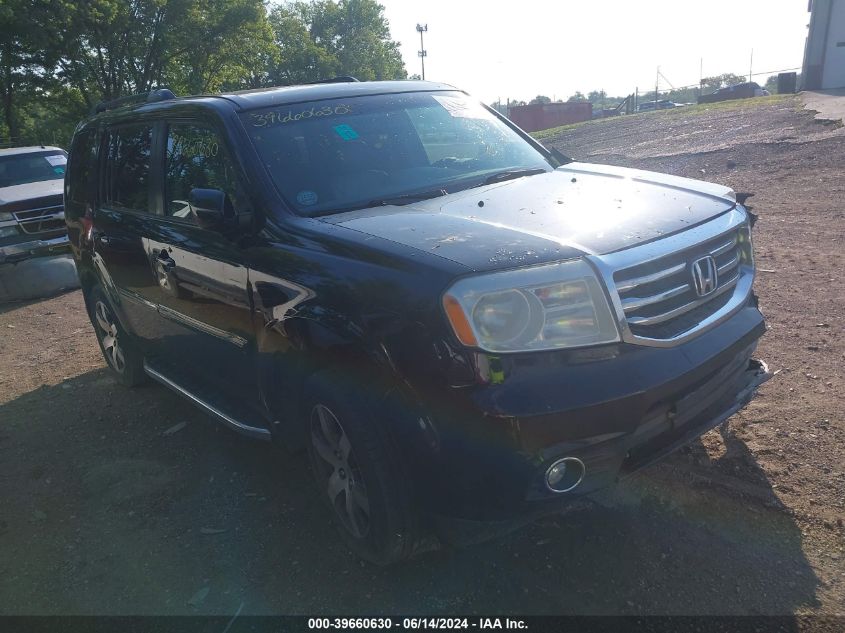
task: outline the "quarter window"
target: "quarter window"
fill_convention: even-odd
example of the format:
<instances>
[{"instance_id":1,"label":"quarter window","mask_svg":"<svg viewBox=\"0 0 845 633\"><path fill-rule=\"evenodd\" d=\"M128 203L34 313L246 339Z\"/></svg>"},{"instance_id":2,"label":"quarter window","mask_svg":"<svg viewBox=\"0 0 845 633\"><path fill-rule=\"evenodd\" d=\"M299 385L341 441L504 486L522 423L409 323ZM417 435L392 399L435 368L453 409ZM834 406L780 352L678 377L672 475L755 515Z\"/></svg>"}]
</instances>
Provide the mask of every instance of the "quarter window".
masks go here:
<instances>
[{"instance_id":1,"label":"quarter window","mask_svg":"<svg viewBox=\"0 0 845 633\"><path fill-rule=\"evenodd\" d=\"M105 203L116 208L146 212L149 207L149 193L150 159L152 139L152 128L148 126L127 126L111 130L109 135Z\"/></svg>"},{"instance_id":2,"label":"quarter window","mask_svg":"<svg viewBox=\"0 0 845 633\"><path fill-rule=\"evenodd\" d=\"M67 194L70 201L80 204L93 203L92 187L96 170L96 132L92 130L86 130L75 137L71 151L73 158L69 165L69 169L66 180L68 188Z\"/></svg>"},{"instance_id":3,"label":"quarter window","mask_svg":"<svg viewBox=\"0 0 845 633\"><path fill-rule=\"evenodd\" d=\"M172 124L169 129L167 140L165 170L165 215L189 222L195 222L195 217L189 204L190 191L195 188L218 189L226 193L234 207L237 208L239 196L232 164L226 155L221 140L214 131L206 127L194 124Z\"/></svg>"}]
</instances>

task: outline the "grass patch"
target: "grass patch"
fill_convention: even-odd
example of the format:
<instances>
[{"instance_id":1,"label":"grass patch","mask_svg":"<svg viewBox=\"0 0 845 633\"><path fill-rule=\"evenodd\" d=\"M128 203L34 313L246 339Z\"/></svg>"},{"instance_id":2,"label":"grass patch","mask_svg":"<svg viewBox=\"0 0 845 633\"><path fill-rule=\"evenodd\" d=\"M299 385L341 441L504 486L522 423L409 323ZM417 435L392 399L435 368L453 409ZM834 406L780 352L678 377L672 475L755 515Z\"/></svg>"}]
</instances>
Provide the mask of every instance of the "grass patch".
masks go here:
<instances>
[{"instance_id":1,"label":"grass patch","mask_svg":"<svg viewBox=\"0 0 845 633\"><path fill-rule=\"evenodd\" d=\"M763 106L776 105L797 97L793 94L780 94L769 96L730 100L712 103L699 104L666 110L656 112L668 116L682 116L702 114L709 111L728 111L735 110L752 109Z\"/></svg>"},{"instance_id":2,"label":"grass patch","mask_svg":"<svg viewBox=\"0 0 845 633\"><path fill-rule=\"evenodd\" d=\"M555 136L588 124L597 124L617 119L619 117L606 117L608 118L594 119L589 120L533 132L530 133L535 139L540 140Z\"/></svg>"}]
</instances>

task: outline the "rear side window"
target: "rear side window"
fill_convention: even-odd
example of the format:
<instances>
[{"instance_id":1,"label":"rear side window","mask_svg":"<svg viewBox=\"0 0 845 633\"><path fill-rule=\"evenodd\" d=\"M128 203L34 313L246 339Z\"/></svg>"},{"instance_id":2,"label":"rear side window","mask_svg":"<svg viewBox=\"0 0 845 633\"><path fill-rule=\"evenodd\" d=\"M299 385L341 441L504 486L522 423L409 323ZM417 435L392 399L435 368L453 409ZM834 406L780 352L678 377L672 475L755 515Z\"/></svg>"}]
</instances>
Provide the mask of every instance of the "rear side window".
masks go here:
<instances>
[{"instance_id":1,"label":"rear side window","mask_svg":"<svg viewBox=\"0 0 845 633\"><path fill-rule=\"evenodd\" d=\"M71 149L67 175L67 188L66 195L67 199L81 205L94 203L94 191L93 185L96 171L96 130L87 130L75 136Z\"/></svg>"},{"instance_id":2,"label":"rear side window","mask_svg":"<svg viewBox=\"0 0 845 633\"><path fill-rule=\"evenodd\" d=\"M169 128L167 139L165 170L165 215L189 222L196 222L188 202L191 189L197 188L210 189L218 189L227 194L235 209L239 208L239 194L233 167L224 150L222 142L215 131L202 125L184 123L186 124L172 124Z\"/></svg>"},{"instance_id":3,"label":"rear side window","mask_svg":"<svg viewBox=\"0 0 845 633\"><path fill-rule=\"evenodd\" d=\"M109 134L105 167L105 182L104 203L113 208L146 212L149 207L150 160L152 139L152 126L129 126L111 129Z\"/></svg>"}]
</instances>

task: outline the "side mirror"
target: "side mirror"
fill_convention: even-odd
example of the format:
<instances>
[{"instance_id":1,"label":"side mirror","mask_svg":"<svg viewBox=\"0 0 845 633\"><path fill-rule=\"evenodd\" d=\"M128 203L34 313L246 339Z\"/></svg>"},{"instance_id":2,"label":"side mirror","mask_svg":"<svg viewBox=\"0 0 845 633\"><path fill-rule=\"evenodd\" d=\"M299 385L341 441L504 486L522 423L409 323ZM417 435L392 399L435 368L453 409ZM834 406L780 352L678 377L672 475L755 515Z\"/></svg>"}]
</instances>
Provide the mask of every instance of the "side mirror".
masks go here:
<instances>
[{"instance_id":1,"label":"side mirror","mask_svg":"<svg viewBox=\"0 0 845 633\"><path fill-rule=\"evenodd\" d=\"M222 228L226 220L234 216L232 204L228 197L222 190L194 188L189 192L189 204L199 226L203 228L212 230Z\"/></svg>"}]
</instances>

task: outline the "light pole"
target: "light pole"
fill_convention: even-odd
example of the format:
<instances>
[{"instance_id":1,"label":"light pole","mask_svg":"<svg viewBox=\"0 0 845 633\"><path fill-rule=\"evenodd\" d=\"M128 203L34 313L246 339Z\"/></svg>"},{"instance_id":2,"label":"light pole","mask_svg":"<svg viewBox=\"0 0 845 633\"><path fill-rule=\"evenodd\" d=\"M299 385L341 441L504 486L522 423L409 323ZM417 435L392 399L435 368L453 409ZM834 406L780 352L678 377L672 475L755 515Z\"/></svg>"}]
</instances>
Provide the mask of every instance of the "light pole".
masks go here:
<instances>
[{"instance_id":1,"label":"light pole","mask_svg":"<svg viewBox=\"0 0 845 633\"><path fill-rule=\"evenodd\" d=\"M427 24L423 25L417 23L416 28L420 35L420 50L418 51L418 55L421 60L421 68L422 72L421 76L422 80L425 80L425 69L424 60L427 55L427 52L424 47L423 40L423 33L427 32L428 28Z\"/></svg>"}]
</instances>

